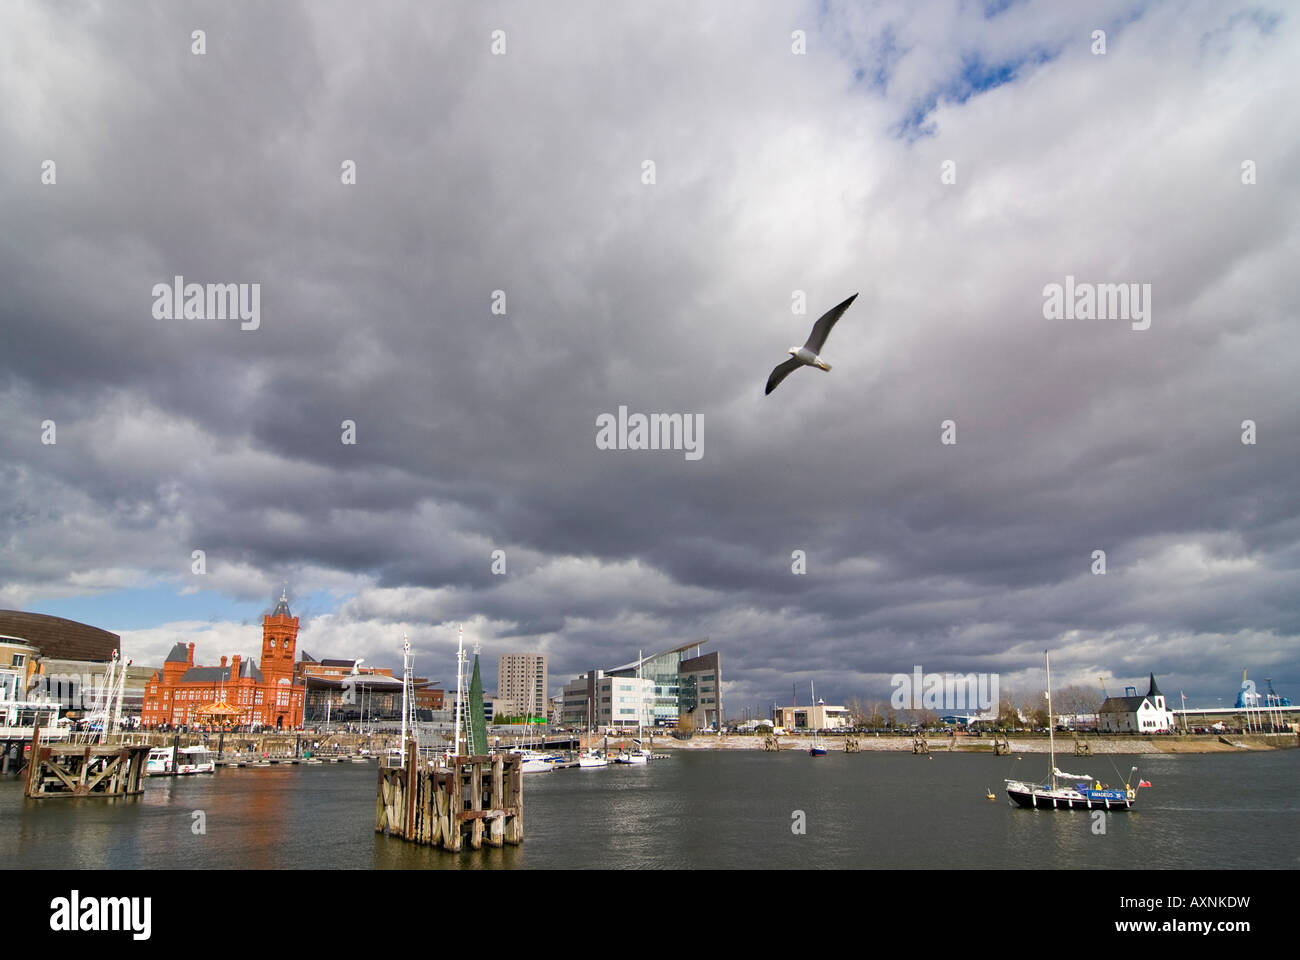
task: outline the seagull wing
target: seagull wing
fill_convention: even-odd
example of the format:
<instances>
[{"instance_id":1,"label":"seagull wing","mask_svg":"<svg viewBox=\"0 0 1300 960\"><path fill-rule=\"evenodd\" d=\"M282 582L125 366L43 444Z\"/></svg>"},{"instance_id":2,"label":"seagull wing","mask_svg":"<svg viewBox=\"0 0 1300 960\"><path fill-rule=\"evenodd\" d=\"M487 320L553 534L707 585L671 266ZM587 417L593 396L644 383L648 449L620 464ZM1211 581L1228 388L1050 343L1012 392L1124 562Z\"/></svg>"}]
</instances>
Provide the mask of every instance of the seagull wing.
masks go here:
<instances>
[{"instance_id":1,"label":"seagull wing","mask_svg":"<svg viewBox=\"0 0 1300 960\"><path fill-rule=\"evenodd\" d=\"M809 338L803 347L815 354L819 354L832 328L841 316L856 298L856 293L843 302L830 310L817 320L813 327Z\"/></svg>"},{"instance_id":2,"label":"seagull wing","mask_svg":"<svg viewBox=\"0 0 1300 960\"><path fill-rule=\"evenodd\" d=\"M803 364L797 359L793 357L775 367L772 371L767 382L765 391L765 395L769 394L793 371Z\"/></svg>"}]
</instances>

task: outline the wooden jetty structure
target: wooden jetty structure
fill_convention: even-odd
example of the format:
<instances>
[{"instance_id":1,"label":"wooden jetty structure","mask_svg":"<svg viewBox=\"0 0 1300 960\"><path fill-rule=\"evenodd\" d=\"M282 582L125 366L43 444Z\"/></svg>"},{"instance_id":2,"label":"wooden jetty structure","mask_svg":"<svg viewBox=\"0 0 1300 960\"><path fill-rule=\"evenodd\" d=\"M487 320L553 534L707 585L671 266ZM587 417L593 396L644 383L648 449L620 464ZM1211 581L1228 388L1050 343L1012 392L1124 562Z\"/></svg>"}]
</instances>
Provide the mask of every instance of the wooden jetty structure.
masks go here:
<instances>
[{"instance_id":1,"label":"wooden jetty structure","mask_svg":"<svg viewBox=\"0 0 1300 960\"><path fill-rule=\"evenodd\" d=\"M929 755L930 749L927 741L923 736L918 736L914 738L911 748L913 755Z\"/></svg>"},{"instance_id":2,"label":"wooden jetty structure","mask_svg":"<svg viewBox=\"0 0 1300 960\"><path fill-rule=\"evenodd\" d=\"M379 770L375 832L460 853L468 842L469 849L480 850L485 841L489 846L518 845L524 840L522 757L518 754L500 754L453 756L444 767L421 758L414 740L409 740L401 767L382 766Z\"/></svg>"},{"instance_id":3,"label":"wooden jetty structure","mask_svg":"<svg viewBox=\"0 0 1300 960\"><path fill-rule=\"evenodd\" d=\"M149 746L51 743L40 744L38 727L34 732L29 757L25 795L33 800L60 797L124 797L142 794L147 761L150 750Z\"/></svg>"},{"instance_id":4,"label":"wooden jetty structure","mask_svg":"<svg viewBox=\"0 0 1300 960\"><path fill-rule=\"evenodd\" d=\"M861 752L861 745L858 737L854 736L849 736L845 738L844 747L846 753Z\"/></svg>"},{"instance_id":5,"label":"wooden jetty structure","mask_svg":"<svg viewBox=\"0 0 1300 960\"><path fill-rule=\"evenodd\" d=\"M1010 750L1009 738L1004 734L1000 742L995 733L992 743L993 751L995 756L1010 755Z\"/></svg>"},{"instance_id":6,"label":"wooden jetty structure","mask_svg":"<svg viewBox=\"0 0 1300 960\"><path fill-rule=\"evenodd\" d=\"M780 750L780 745L779 738L774 735L766 735L763 741L763 751L774 752Z\"/></svg>"}]
</instances>

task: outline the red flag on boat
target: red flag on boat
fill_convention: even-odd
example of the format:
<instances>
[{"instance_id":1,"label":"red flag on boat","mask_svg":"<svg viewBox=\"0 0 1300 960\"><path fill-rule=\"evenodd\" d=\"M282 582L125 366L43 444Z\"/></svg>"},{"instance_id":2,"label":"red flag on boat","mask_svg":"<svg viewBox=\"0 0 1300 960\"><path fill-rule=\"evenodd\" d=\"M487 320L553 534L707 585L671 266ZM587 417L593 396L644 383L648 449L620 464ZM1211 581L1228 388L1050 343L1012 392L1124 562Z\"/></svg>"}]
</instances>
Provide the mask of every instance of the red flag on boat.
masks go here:
<instances>
[{"instance_id":1,"label":"red flag on boat","mask_svg":"<svg viewBox=\"0 0 1300 960\"><path fill-rule=\"evenodd\" d=\"M1139 781L1138 787L1151 787L1152 785L1150 781L1143 779Z\"/></svg>"}]
</instances>

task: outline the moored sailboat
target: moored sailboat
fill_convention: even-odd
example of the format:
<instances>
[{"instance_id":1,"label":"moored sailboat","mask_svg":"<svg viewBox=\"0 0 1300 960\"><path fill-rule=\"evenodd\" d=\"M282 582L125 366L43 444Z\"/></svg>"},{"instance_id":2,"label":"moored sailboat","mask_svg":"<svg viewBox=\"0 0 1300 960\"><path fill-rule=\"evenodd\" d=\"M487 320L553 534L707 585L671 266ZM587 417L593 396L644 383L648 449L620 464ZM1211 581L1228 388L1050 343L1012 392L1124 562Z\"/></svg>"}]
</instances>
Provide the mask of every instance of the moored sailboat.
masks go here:
<instances>
[{"instance_id":1,"label":"moored sailboat","mask_svg":"<svg viewBox=\"0 0 1300 960\"><path fill-rule=\"evenodd\" d=\"M827 755L827 750L825 745L819 736L816 721L816 714L817 700L815 694L815 684L810 682L810 686L812 695L812 705L809 712L810 722L813 728L812 741L809 751L809 756L819 757L823 757Z\"/></svg>"},{"instance_id":2,"label":"moored sailboat","mask_svg":"<svg viewBox=\"0 0 1300 960\"><path fill-rule=\"evenodd\" d=\"M1047 674L1047 706L1049 737L1050 775L1048 783L1038 784L1006 779L1009 798L1021 807L1037 809L1086 809L1129 810L1136 803L1138 787L1150 785L1145 781L1139 781L1137 787L1130 785L1138 767L1131 768L1129 779L1122 789L1111 789L1090 776L1062 772L1056 767L1054 747L1054 717L1051 700L1050 657L1045 651ZM1073 785L1063 785L1058 781L1073 781Z\"/></svg>"}]
</instances>

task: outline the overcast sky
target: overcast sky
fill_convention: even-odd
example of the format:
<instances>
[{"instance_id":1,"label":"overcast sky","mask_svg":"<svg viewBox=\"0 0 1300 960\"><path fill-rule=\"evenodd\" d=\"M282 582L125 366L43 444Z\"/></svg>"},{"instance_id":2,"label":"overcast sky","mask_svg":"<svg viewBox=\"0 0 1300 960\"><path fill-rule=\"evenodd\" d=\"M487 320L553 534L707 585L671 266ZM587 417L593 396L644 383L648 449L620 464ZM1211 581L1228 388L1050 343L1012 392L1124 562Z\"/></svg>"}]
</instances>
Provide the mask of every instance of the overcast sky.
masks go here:
<instances>
[{"instance_id":1,"label":"overcast sky","mask_svg":"<svg viewBox=\"0 0 1300 960\"><path fill-rule=\"evenodd\" d=\"M995 671L1015 694L1042 688L1042 650L1052 648L1054 681L1125 686L1154 671L1166 694L1210 706L1235 695L1242 667L1300 697L1300 390L1300 112L1300 28L1289 4L1206 3L530 3L4 4L0 24L0 606L68 616L118 632L136 662L161 662L172 642L195 640L199 662L260 653L260 623L286 580L303 651L396 667L407 632L420 674L454 683L455 624L482 645L491 686L500 652L544 651L552 683L700 637L722 653L727 714L816 690L829 702L887 696L893 672ZM156 319L153 286L185 282L260 284L260 327L243 331L239 319ZM1045 319L1044 286L1076 282L1150 284L1150 329L1119 319ZM619 409L702 417L702 452L598 449L596 419ZM802 369L765 397L767 375L824 310L859 293L822 350L833 371Z\"/></svg>"}]
</instances>

